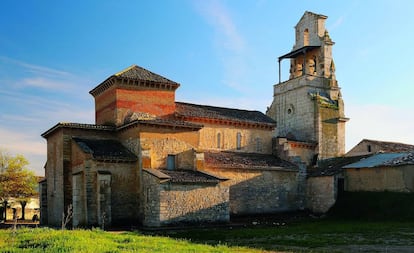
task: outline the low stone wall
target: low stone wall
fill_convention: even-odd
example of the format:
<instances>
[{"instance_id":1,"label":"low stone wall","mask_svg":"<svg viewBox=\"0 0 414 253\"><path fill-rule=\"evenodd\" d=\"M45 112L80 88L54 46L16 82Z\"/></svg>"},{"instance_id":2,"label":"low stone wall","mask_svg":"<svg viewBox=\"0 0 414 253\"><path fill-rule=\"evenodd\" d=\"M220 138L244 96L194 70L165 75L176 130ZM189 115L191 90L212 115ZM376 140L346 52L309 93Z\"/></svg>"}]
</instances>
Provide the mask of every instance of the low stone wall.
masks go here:
<instances>
[{"instance_id":1,"label":"low stone wall","mask_svg":"<svg viewBox=\"0 0 414 253\"><path fill-rule=\"evenodd\" d=\"M229 213L229 188L221 183L181 183L163 182L154 176L144 172L143 176L144 184L143 196L144 204L144 212L143 225L156 227L166 225L189 223L205 223L228 222L230 218Z\"/></svg>"},{"instance_id":2,"label":"low stone wall","mask_svg":"<svg viewBox=\"0 0 414 253\"><path fill-rule=\"evenodd\" d=\"M298 171L269 170L255 169L241 169L219 168L204 168L207 172L229 180L223 183L230 188L230 210L231 214L239 215L252 214L258 214L289 211L296 211L300 204L300 198L298 192Z\"/></svg>"},{"instance_id":3,"label":"low stone wall","mask_svg":"<svg viewBox=\"0 0 414 253\"><path fill-rule=\"evenodd\" d=\"M335 204L336 198L335 176L322 176L318 177L309 177L307 180L307 206L309 210L315 213L325 213Z\"/></svg>"}]
</instances>

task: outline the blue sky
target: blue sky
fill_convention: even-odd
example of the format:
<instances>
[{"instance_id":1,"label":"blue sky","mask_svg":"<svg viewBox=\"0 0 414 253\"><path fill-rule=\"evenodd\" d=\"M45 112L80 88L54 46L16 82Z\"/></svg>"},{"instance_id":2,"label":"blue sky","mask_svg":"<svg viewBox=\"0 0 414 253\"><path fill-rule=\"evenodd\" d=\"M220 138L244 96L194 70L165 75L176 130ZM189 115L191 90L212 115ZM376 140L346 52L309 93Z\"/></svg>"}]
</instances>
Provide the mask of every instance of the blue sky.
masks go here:
<instances>
[{"instance_id":1,"label":"blue sky","mask_svg":"<svg viewBox=\"0 0 414 253\"><path fill-rule=\"evenodd\" d=\"M273 87L278 80L277 57L290 51L294 43L294 27L306 10L329 16L326 25L331 37L336 43L333 49L337 77L345 102L345 113L351 120L347 123L346 144L348 150L364 138L409 143L414 144L414 117L412 111L414 107L414 84L412 77L414 66L414 34L411 23L414 7L414 1L406 0L354 0L340 1L312 0L274 1L268 0L246 1L233 0L223 1L213 0L115 1L39 1L29 0L25 1L3 0L0 4L0 103L0 147L5 148L12 154L21 153L29 159L31 168L43 176L43 166L46 160L46 142L40 135L58 122L94 123L94 99L88 92L107 77L133 64L141 66L182 84L176 95L178 101L264 111L271 104ZM288 76L288 66L283 66L282 80Z\"/></svg>"}]
</instances>

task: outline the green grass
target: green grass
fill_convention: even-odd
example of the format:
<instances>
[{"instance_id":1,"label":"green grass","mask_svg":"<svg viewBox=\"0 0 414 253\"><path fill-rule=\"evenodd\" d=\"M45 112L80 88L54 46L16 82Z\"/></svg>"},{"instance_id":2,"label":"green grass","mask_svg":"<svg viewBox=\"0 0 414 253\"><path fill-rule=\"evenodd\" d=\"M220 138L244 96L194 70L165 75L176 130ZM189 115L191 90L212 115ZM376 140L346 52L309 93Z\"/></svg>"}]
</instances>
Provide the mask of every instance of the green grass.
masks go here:
<instances>
[{"instance_id":1,"label":"green grass","mask_svg":"<svg viewBox=\"0 0 414 253\"><path fill-rule=\"evenodd\" d=\"M239 247L229 247L225 245L219 245L213 246L200 243L194 243L181 239L174 239L166 237L143 235L137 232L110 233L99 230L65 230L65 231L42 228L33 229L23 228L15 231L11 230L0 230L0 252L92 252L138 252L142 253L149 252L261 252L263 251Z\"/></svg>"},{"instance_id":2,"label":"green grass","mask_svg":"<svg viewBox=\"0 0 414 253\"><path fill-rule=\"evenodd\" d=\"M164 232L162 235L215 245L225 242L228 246L241 246L253 248L260 248L268 250L294 250L298 252L335 252L336 246L358 245L399 246L413 246L414 251L414 223L398 222L380 222L343 221L323 220L312 220L284 226L262 228L258 227L230 229L222 229L175 231ZM328 248L328 250L320 250Z\"/></svg>"},{"instance_id":3,"label":"green grass","mask_svg":"<svg viewBox=\"0 0 414 253\"><path fill-rule=\"evenodd\" d=\"M375 250L370 249L362 252L378 252L387 247L409 247L408 252L414 252L414 222L380 222L358 221L341 221L329 219L313 219L276 226L276 225L264 227L256 226L233 228L186 229L174 230L166 230L155 232L107 232L95 229L89 230L67 230L63 231L46 228L28 229L30 228L0 230L0 252L151 252L281 252L351 252L367 246L375 246ZM388 252L399 252L398 248ZM357 247L349 250L348 246Z\"/></svg>"}]
</instances>

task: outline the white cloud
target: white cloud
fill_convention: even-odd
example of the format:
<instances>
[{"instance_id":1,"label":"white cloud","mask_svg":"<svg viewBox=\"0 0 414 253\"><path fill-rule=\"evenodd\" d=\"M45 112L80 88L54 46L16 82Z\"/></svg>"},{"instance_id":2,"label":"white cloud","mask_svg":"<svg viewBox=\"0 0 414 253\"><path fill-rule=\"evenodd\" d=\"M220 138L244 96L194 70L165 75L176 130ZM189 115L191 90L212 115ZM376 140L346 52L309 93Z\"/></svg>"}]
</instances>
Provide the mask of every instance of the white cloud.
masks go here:
<instances>
[{"instance_id":1,"label":"white cloud","mask_svg":"<svg viewBox=\"0 0 414 253\"><path fill-rule=\"evenodd\" d=\"M20 129L12 130L4 128L0 128L0 135L1 137L0 148L4 149L8 151L12 154L22 154L29 162L28 168L34 171L38 175L43 175L44 171L43 166L46 161L46 142L39 136L30 132L26 132L22 133Z\"/></svg>"},{"instance_id":2,"label":"white cloud","mask_svg":"<svg viewBox=\"0 0 414 253\"><path fill-rule=\"evenodd\" d=\"M223 4L219 1L200 1L198 8L199 10L210 24L212 24L215 30L217 31L219 40L222 46L223 46L227 49L235 52L239 52L244 49L245 43L242 37L239 33L233 21L229 12Z\"/></svg>"},{"instance_id":3,"label":"white cloud","mask_svg":"<svg viewBox=\"0 0 414 253\"><path fill-rule=\"evenodd\" d=\"M218 47L219 58L222 63L224 75L222 82L223 84L239 91L248 92L249 87L246 84L246 73L248 68L246 58L246 42L236 25L229 10L224 6L222 2L216 0L214 1L197 1L197 9L206 20L213 28L216 33L215 38L215 42Z\"/></svg>"},{"instance_id":4,"label":"white cloud","mask_svg":"<svg viewBox=\"0 0 414 253\"><path fill-rule=\"evenodd\" d=\"M71 76L71 74L67 72L47 67L39 65L36 65L21 61L3 56L0 56L0 61L3 61L7 63L5 64L11 64L16 65L22 67L27 70L27 71L37 75L58 76Z\"/></svg>"},{"instance_id":5,"label":"white cloud","mask_svg":"<svg viewBox=\"0 0 414 253\"><path fill-rule=\"evenodd\" d=\"M58 90L62 91L71 89L74 85L72 84L68 81L64 81L55 79L51 79L43 77L38 76L38 77L25 78L20 81L18 81L20 85L27 86L35 87L45 89L49 89Z\"/></svg>"},{"instance_id":6,"label":"white cloud","mask_svg":"<svg viewBox=\"0 0 414 253\"><path fill-rule=\"evenodd\" d=\"M362 105L355 104L347 106L346 116L350 117L350 121L347 124L346 130L347 150L351 148L364 138L377 140L399 142L411 144L414 144L414 131L411 129L414 124L414 117L411 111L412 108L406 107L383 105L374 104Z\"/></svg>"}]
</instances>

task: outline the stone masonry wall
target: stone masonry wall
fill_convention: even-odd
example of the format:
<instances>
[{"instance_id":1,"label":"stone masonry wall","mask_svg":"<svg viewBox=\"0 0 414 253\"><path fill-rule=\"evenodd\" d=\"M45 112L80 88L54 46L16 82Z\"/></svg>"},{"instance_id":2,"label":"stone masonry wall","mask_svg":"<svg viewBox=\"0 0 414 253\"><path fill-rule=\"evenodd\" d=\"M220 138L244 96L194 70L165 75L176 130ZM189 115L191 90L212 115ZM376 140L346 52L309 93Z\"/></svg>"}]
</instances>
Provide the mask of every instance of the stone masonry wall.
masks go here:
<instances>
[{"instance_id":1,"label":"stone masonry wall","mask_svg":"<svg viewBox=\"0 0 414 253\"><path fill-rule=\"evenodd\" d=\"M63 135L61 131L59 131L48 137L47 148L47 161L45 171L45 176L47 179L47 209L48 209L45 213L48 215L47 220L49 225L53 225L58 226L61 222L62 213L64 210L64 191L63 184L64 186L63 173ZM41 212L43 212L43 205Z\"/></svg>"},{"instance_id":2,"label":"stone masonry wall","mask_svg":"<svg viewBox=\"0 0 414 253\"><path fill-rule=\"evenodd\" d=\"M328 211L335 203L337 194L336 189L335 176L323 176L319 177L309 177L307 180L307 208L311 211L315 213L324 213Z\"/></svg>"},{"instance_id":3,"label":"stone masonry wall","mask_svg":"<svg viewBox=\"0 0 414 253\"><path fill-rule=\"evenodd\" d=\"M142 198L143 213L142 222L144 226L157 227L161 225L160 216L160 184L159 179L153 176L146 172L143 172L143 188L142 195L141 200Z\"/></svg>"},{"instance_id":4,"label":"stone masonry wall","mask_svg":"<svg viewBox=\"0 0 414 253\"><path fill-rule=\"evenodd\" d=\"M345 191L381 191L404 192L414 192L414 165L404 165L406 166L388 167L369 168L353 169L346 169L345 174Z\"/></svg>"},{"instance_id":5,"label":"stone masonry wall","mask_svg":"<svg viewBox=\"0 0 414 253\"><path fill-rule=\"evenodd\" d=\"M168 182L162 183L155 177L148 173L144 172L143 176L144 182L143 201L144 199L144 217L143 224L146 226L157 226L188 223L204 223L225 222L229 222L229 189L225 185L217 184L187 183L189 184L172 183Z\"/></svg>"},{"instance_id":6,"label":"stone masonry wall","mask_svg":"<svg viewBox=\"0 0 414 253\"><path fill-rule=\"evenodd\" d=\"M229 188L218 184L190 184L169 183L160 185L161 189L160 194L160 223L163 225L179 223L203 223L224 222L228 222L230 218L229 205Z\"/></svg>"},{"instance_id":7,"label":"stone masonry wall","mask_svg":"<svg viewBox=\"0 0 414 253\"><path fill-rule=\"evenodd\" d=\"M323 159L335 157L339 156L344 155L345 152L344 147L345 149L344 129L341 133L339 130L341 130L339 126L344 125L344 123L338 122L339 114L339 110L335 108L327 108L320 105L319 108L320 135L319 150L319 159Z\"/></svg>"},{"instance_id":8,"label":"stone masonry wall","mask_svg":"<svg viewBox=\"0 0 414 253\"><path fill-rule=\"evenodd\" d=\"M298 171L291 171L248 169L211 168L205 167L205 171L209 172L222 178L228 178L229 180L222 183L230 188L230 212L233 214L255 214L297 210L300 201L298 198L298 185L297 181Z\"/></svg>"},{"instance_id":9,"label":"stone masonry wall","mask_svg":"<svg viewBox=\"0 0 414 253\"><path fill-rule=\"evenodd\" d=\"M234 127L228 126L224 126L208 124L204 124L204 127L200 131L200 142L199 149L216 150L237 150L237 134L240 133L241 135L241 146L240 151L247 152L271 154L272 152L272 139L273 131L269 130L249 128Z\"/></svg>"}]
</instances>

